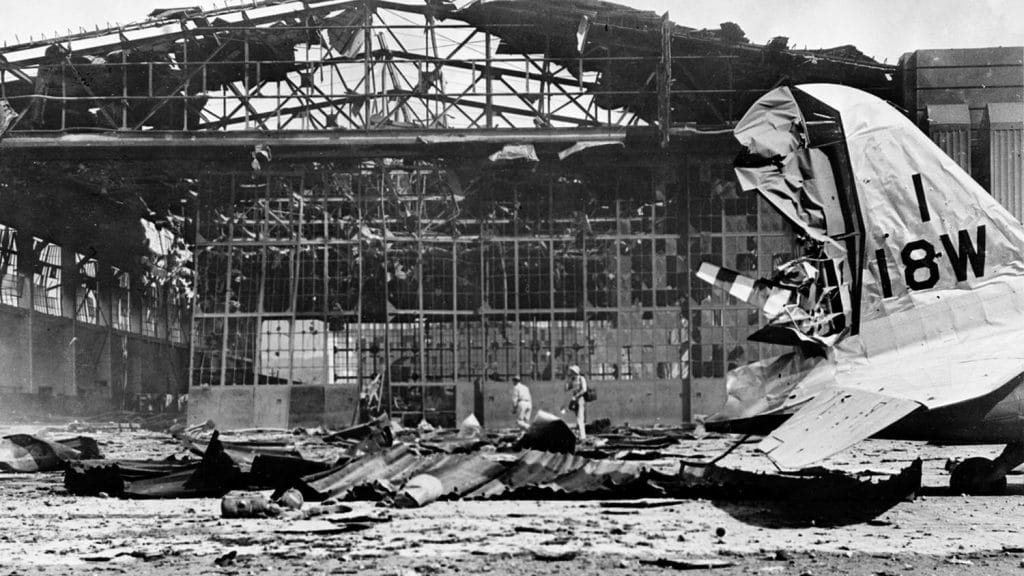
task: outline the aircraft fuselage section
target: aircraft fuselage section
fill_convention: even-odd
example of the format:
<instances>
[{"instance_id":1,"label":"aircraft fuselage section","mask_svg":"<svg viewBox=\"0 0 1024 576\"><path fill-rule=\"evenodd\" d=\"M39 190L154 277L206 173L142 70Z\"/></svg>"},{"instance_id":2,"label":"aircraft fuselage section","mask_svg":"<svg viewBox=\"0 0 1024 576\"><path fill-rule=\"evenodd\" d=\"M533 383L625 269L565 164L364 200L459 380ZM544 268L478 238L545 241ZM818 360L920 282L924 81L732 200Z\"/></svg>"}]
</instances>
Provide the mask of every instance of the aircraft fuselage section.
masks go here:
<instances>
[{"instance_id":1,"label":"aircraft fuselage section","mask_svg":"<svg viewBox=\"0 0 1024 576\"><path fill-rule=\"evenodd\" d=\"M882 432L879 436L896 439L921 440L950 444L973 444L988 443L1003 444L1011 442L1024 441L1024 374L1018 376L1006 385L990 394L970 401L942 408L912 414Z\"/></svg>"}]
</instances>

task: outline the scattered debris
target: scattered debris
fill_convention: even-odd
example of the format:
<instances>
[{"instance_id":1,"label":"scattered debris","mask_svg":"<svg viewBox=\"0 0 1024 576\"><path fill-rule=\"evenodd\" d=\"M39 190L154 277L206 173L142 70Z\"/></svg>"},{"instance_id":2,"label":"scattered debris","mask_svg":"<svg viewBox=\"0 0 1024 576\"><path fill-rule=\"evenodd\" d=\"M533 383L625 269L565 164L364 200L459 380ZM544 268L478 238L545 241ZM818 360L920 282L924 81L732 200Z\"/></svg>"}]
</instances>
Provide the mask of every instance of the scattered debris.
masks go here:
<instances>
[{"instance_id":1,"label":"scattered debris","mask_svg":"<svg viewBox=\"0 0 1024 576\"><path fill-rule=\"evenodd\" d=\"M475 414L471 414L465 418L460 425L459 430L459 436L464 438L469 437L480 437L483 433L481 425Z\"/></svg>"},{"instance_id":2,"label":"scattered debris","mask_svg":"<svg viewBox=\"0 0 1024 576\"><path fill-rule=\"evenodd\" d=\"M372 438L380 447L388 447L393 446L394 436L390 421L387 414L381 414L380 416L368 422L340 430L327 435L323 437L324 442L331 443L349 440L362 441Z\"/></svg>"},{"instance_id":3,"label":"scattered debris","mask_svg":"<svg viewBox=\"0 0 1024 576\"><path fill-rule=\"evenodd\" d=\"M221 513L224 518L245 518L276 517L282 515L283 509L279 504L271 501L268 497L260 493L246 492L231 492L223 497L221 504Z\"/></svg>"},{"instance_id":4,"label":"scattered debris","mask_svg":"<svg viewBox=\"0 0 1024 576\"><path fill-rule=\"evenodd\" d=\"M125 486L136 481L183 473L192 473L198 466L198 461L188 460L180 460L172 456L164 460L156 461L132 460L118 460L114 461L101 459L82 460L69 462L64 477L64 486L71 495L98 495L119 496L123 495Z\"/></svg>"},{"instance_id":5,"label":"scattered debris","mask_svg":"<svg viewBox=\"0 0 1024 576\"><path fill-rule=\"evenodd\" d=\"M576 449L576 436L564 421L553 414L540 410L536 415L532 424L519 441L518 447L524 449L560 453L574 453Z\"/></svg>"},{"instance_id":6,"label":"scattered debris","mask_svg":"<svg viewBox=\"0 0 1024 576\"><path fill-rule=\"evenodd\" d=\"M286 525L274 529L274 532L280 534L312 534L325 535L364 530L374 527L371 523L357 522L337 523L325 520L297 520Z\"/></svg>"},{"instance_id":7,"label":"scattered debris","mask_svg":"<svg viewBox=\"0 0 1024 576\"><path fill-rule=\"evenodd\" d=\"M637 509L673 506L681 504L683 501L676 499L640 499L638 500L621 500L605 501L600 503L601 508L637 508Z\"/></svg>"},{"instance_id":8,"label":"scattered debris","mask_svg":"<svg viewBox=\"0 0 1024 576\"><path fill-rule=\"evenodd\" d=\"M587 424L587 428L588 434L602 434L610 430L612 426L610 419L606 418L601 418Z\"/></svg>"},{"instance_id":9,"label":"scattered debris","mask_svg":"<svg viewBox=\"0 0 1024 576\"><path fill-rule=\"evenodd\" d=\"M492 154L487 158L492 162L518 160L523 160L533 162L540 162L533 144L507 144L500 150Z\"/></svg>"},{"instance_id":10,"label":"scattered debris","mask_svg":"<svg viewBox=\"0 0 1024 576\"><path fill-rule=\"evenodd\" d=\"M261 487L276 489L286 489L296 485L302 477L327 471L331 468L328 463L295 456L285 456L269 454L258 454L254 457L250 470L250 482Z\"/></svg>"},{"instance_id":11,"label":"scattered debris","mask_svg":"<svg viewBox=\"0 0 1024 576\"><path fill-rule=\"evenodd\" d=\"M218 566L228 566L233 564L236 559L238 555L237 550L232 550L218 557L214 560L214 564Z\"/></svg>"},{"instance_id":12,"label":"scattered debris","mask_svg":"<svg viewBox=\"0 0 1024 576\"><path fill-rule=\"evenodd\" d=\"M203 454L203 458L195 469L132 482L124 489L123 496L130 498L174 498L197 497L220 497L230 491L244 486L245 478L238 463L227 453L219 440L219 434L215 431Z\"/></svg>"},{"instance_id":13,"label":"scattered debris","mask_svg":"<svg viewBox=\"0 0 1024 576\"><path fill-rule=\"evenodd\" d=\"M655 566L661 568L669 568L681 570L695 570L721 568L734 566L735 562L723 559L715 558L670 559L666 558L660 558L656 559L639 559L640 565Z\"/></svg>"},{"instance_id":14,"label":"scattered debris","mask_svg":"<svg viewBox=\"0 0 1024 576\"><path fill-rule=\"evenodd\" d=\"M642 431L623 428L596 437L597 446L623 448L611 454L595 449L585 454L575 453L576 437L563 420L541 411L528 431L516 440L488 436L473 418L465 420L459 430L401 431L397 441L387 416L331 434L318 430L253 430L232 432L229 442L215 429L203 448L197 439L207 427L179 433L177 439L202 459L170 457L164 460L61 460L97 451L95 442L84 437L55 443L28 436L10 437L35 448L45 466L65 466L64 484L70 494L138 498L219 497L224 518L281 518L295 521L321 517L327 524L309 524L294 530L328 533L362 528L391 518L351 516L352 509L342 501L374 501L399 508L416 508L447 499L609 499L601 505L610 514L674 505L685 499L854 502L864 511L881 510L916 493L920 487L921 462L888 477L876 473L855 475L817 469L794 474L748 472L706 464L683 463L678 474L671 475L630 460L632 451L644 453L644 447L667 447L688 436L689 430ZM302 455L295 447L303 437L321 447L318 459ZM714 531L719 540L726 535L722 527ZM545 446L549 451L523 448L533 445ZM510 457L507 450L524 450Z\"/></svg>"},{"instance_id":15,"label":"scattered debris","mask_svg":"<svg viewBox=\"0 0 1024 576\"><path fill-rule=\"evenodd\" d=\"M52 441L25 434L14 434L0 438L0 471L11 472L40 472L62 470L68 462L85 458L99 458L99 452L96 442L90 438L80 437L59 441Z\"/></svg>"},{"instance_id":16,"label":"scattered debris","mask_svg":"<svg viewBox=\"0 0 1024 576\"><path fill-rule=\"evenodd\" d=\"M570 549L564 550L536 549L531 551L534 559L544 561L567 561L574 560L578 555L578 551Z\"/></svg>"}]
</instances>

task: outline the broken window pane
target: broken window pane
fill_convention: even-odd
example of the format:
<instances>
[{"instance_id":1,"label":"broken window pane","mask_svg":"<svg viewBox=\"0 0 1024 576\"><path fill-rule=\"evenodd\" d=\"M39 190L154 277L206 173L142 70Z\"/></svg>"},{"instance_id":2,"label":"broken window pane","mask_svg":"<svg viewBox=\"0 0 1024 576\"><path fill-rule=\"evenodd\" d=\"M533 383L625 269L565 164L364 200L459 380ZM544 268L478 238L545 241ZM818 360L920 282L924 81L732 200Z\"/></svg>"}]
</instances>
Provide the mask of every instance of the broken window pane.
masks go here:
<instances>
[{"instance_id":1,"label":"broken window pane","mask_svg":"<svg viewBox=\"0 0 1024 576\"><path fill-rule=\"evenodd\" d=\"M160 287L154 283L149 283L145 288L142 297L142 334L151 337L156 337L158 330L158 320L161 308Z\"/></svg>"},{"instance_id":2,"label":"broken window pane","mask_svg":"<svg viewBox=\"0 0 1024 576\"><path fill-rule=\"evenodd\" d=\"M131 331L130 320L130 291L131 285L129 273L116 268L112 268L114 281L114 285L112 293L113 321L113 327L118 330L125 331Z\"/></svg>"},{"instance_id":3,"label":"broken window pane","mask_svg":"<svg viewBox=\"0 0 1024 576\"><path fill-rule=\"evenodd\" d=\"M62 280L62 253L60 246L35 237L33 247L37 259L34 280L34 299L33 306L36 311L55 316L63 315L62 297L63 293Z\"/></svg>"},{"instance_id":4,"label":"broken window pane","mask_svg":"<svg viewBox=\"0 0 1024 576\"><path fill-rule=\"evenodd\" d=\"M22 289L21 275L18 268L19 264L18 252L17 231L13 228L0 224L0 303L11 306L19 306Z\"/></svg>"}]
</instances>

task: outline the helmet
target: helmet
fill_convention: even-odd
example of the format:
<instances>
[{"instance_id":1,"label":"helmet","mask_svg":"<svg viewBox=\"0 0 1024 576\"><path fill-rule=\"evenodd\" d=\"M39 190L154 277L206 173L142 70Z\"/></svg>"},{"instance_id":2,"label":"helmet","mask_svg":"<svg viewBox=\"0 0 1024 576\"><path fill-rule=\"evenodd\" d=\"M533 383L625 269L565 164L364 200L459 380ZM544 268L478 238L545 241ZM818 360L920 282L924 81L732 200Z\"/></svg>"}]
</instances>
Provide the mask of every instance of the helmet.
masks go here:
<instances>
[{"instance_id":1,"label":"helmet","mask_svg":"<svg viewBox=\"0 0 1024 576\"><path fill-rule=\"evenodd\" d=\"M575 365L570 365L568 369L570 373L572 373L576 375L580 375L580 368L579 366L574 364Z\"/></svg>"}]
</instances>

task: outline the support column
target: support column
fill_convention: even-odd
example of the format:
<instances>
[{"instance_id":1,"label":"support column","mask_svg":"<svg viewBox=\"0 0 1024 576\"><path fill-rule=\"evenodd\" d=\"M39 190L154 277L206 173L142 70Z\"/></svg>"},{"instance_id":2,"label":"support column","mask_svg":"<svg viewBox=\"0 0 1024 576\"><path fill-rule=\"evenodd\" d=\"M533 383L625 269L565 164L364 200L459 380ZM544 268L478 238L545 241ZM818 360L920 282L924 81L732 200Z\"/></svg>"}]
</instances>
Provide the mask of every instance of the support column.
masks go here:
<instances>
[{"instance_id":1,"label":"support column","mask_svg":"<svg viewBox=\"0 0 1024 576\"><path fill-rule=\"evenodd\" d=\"M78 266L78 257L75 250L61 245L61 314L63 319L70 322L69 329L62 332L60 356L64 366L63 372L65 379L61 392L70 396L78 396L79 386L77 379L77 352L78 346L77 293L81 283L81 276ZM61 322L62 326L68 326L67 322Z\"/></svg>"},{"instance_id":2,"label":"support column","mask_svg":"<svg viewBox=\"0 0 1024 576\"><path fill-rule=\"evenodd\" d=\"M27 344L27 359L26 363L27 373L27 380L23 386L22 392L33 393L37 391L35 380L33 359L34 347L33 341L34 337L34 271L36 264L36 255L34 249L34 237L31 229L23 226L18 228L18 258L19 278L21 285L19 306L26 311L26 321L25 340Z\"/></svg>"},{"instance_id":3,"label":"support column","mask_svg":"<svg viewBox=\"0 0 1024 576\"><path fill-rule=\"evenodd\" d=\"M97 262L97 287L96 292L99 320L99 326L103 333L104 342L101 362L103 367L100 375L105 377L107 389L106 395L110 400L114 398L114 381L115 368L113 360L114 324L114 317L116 313L114 306L114 292L116 281L111 268L106 262L101 261Z\"/></svg>"}]
</instances>

